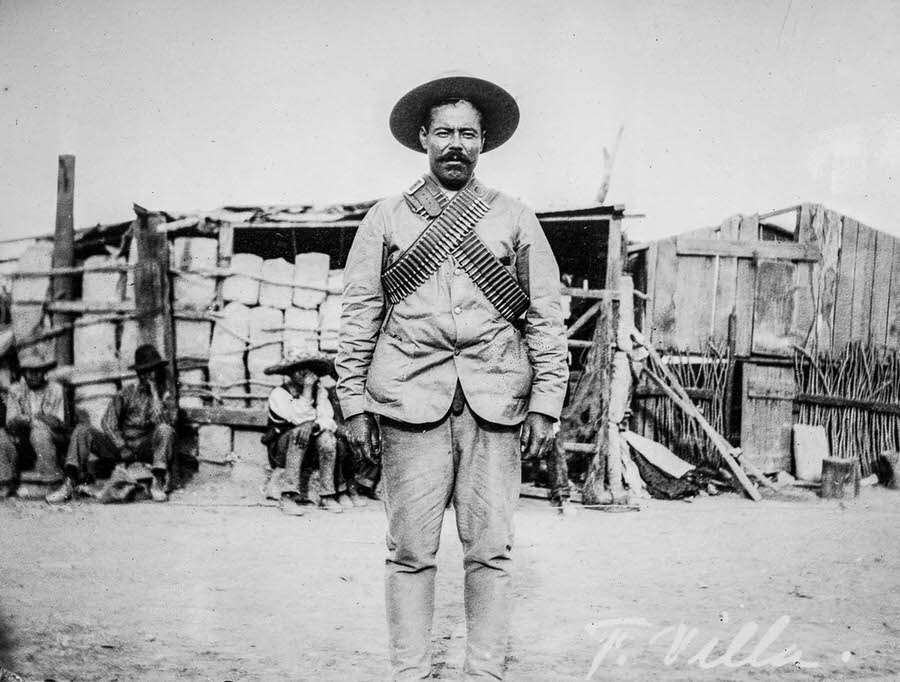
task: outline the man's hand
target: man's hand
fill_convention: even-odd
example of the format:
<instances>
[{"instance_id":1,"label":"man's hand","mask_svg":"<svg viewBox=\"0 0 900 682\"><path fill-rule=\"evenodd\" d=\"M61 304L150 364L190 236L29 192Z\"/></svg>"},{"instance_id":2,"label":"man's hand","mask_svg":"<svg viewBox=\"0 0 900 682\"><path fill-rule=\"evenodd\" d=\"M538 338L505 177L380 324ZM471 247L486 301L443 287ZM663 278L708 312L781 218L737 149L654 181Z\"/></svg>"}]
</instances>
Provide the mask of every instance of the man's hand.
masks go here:
<instances>
[{"instance_id":1,"label":"man's hand","mask_svg":"<svg viewBox=\"0 0 900 682\"><path fill-rule=\"evenodd\" d=\"M344 425L346 433L347 441L357 458L364 461L379 462L381 455L381 443L374 417L367 413L361 413L347 419Z\"/></svg>"},{"instance_id":2,"label":"man's hand","mask_svg":"<svg viewBox=\"0 0 900 682\"><path fill-rule=\"evenodd\" d=\"M137 453L133 449L126 445L122 448L121 453L121 462L125 467L137 461Z\"/></svg>"},{"instance_id":3,"label":"man's hand","mask_svg":"<svg viewBox=\"0 0 900 682\"><path fill-rule=\"evenodd\" d=\"M535 412L529 412L523 424L521 432L521 445L523 456L526 460L538 459L546 452L552 443L554 435L553 428L555 421L549 416Z\"/></svg>"}]
</instances>

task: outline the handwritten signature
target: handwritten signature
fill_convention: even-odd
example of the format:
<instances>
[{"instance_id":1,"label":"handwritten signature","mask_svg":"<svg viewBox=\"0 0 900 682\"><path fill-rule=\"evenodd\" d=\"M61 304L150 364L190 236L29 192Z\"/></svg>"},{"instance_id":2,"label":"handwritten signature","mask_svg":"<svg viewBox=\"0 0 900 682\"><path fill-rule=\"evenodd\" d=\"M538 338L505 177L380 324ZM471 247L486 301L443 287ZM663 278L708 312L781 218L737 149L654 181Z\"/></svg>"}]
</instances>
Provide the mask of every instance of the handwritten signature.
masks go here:
<instances>
[{"instance_id":1,"label":"handwritten signature","mask_svg":"<svg viewBox=\"0 0 900 682\"><path fill-rule=\"evenodd\" d=\"M692 651L691 645L698 639L699 629L682 623L657 629L645 618L635 617L603 620L589 624L586 628L589 635L600 639L600 646L592 662L585 679L590 680L604 662L616 652L615 664L624 665L628 660L626 646L644 641L647 646L669 642L669 647L663 658L663 663L667 666L673 665ZM743 625L733 637L722 655L711 658L715 649L719 646L720 638L712 637L706 641L684 662L688 665L694 665L701 669L712 669L722 666L729 668L738 668L743 666L779 668L788 665L804 668L816 668L820 664L802 659L802 652L795 644L769 653L770 649L789 624L791 617L784 615L777 619L762 635L747 655L739 657L760 629L756 622L749 622Z\"/></svg>"}]
</instances>

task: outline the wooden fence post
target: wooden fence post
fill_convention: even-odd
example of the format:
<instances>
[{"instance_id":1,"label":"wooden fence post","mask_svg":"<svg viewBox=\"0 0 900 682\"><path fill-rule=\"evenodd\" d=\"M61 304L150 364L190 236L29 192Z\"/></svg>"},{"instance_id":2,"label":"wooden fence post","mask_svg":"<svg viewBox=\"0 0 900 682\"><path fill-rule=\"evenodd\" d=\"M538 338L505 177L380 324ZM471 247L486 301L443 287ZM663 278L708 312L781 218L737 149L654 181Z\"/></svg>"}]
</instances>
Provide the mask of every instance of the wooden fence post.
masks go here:
<instances>
[{"instance_id":1,"label":"wooden fence post","mask_svg":"<svg viewBox=\"0 0 900 682\"><path fill-rule=\"evenodd\" d=\"M52 261L53 269L74 266L74 199L75 157L71 155L60 155L58 162L58 176L55 233ZM55 357L59 366L69 366L73 364L73 333L71 329L57 336L55 351ZM52 275L52 301L72 301L73 287L73 274ZM52 327L60 327L70 324L74 318L71 314L54 313Z\"/></svg>"},{"instance_id":2,"label":"wooden fence post","mask_svg":"<svg viewBox=\"0 0 900 682\"><path fill-rule=\"evenodd\" d=\"M177 390L173 319L169 285L169 255L167 235L156 228L166 220L160 215L135 206L137 217L134 237L137 250L137 261L134 274L134 285L139 344L153 343L169 364L167 387L177 401Z\"/></svg>"}]
</instances>

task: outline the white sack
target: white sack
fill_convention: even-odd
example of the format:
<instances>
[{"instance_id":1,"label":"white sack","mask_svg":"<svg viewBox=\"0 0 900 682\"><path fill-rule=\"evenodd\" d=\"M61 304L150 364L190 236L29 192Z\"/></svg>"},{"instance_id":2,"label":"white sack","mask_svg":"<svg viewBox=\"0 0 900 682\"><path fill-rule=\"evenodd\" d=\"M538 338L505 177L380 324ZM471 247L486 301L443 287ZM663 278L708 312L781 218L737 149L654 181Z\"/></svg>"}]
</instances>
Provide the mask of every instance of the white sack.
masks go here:
<instances>
[{"instance_id":1,"label":"white sack","mask_svg":"<svg viewBox=\"0 0 900 682\"><path fill-rule=\"evenodd\" d=\"M212 325L212 321L200 320L175 319L175 345L177 358L192 358L205 359L210 356Z\"/></svg>"},{"instance_id":2,"label":"white sack","mask_svg":"<svg viewBox=\"0 0 900 682\"><path fill-rule=\"evenodd\" d=\"M293 279L294 287L293 302L295 306L302 308L309 308L313 309L319 306L325 299L329 275L330 258L327 254L313 252L296 255L293 271Z\"/></svg>"},{"instance_id":3,"label":"white sack","mask_svg":"<svg viewBox=\"0 0 900 682\"><path fill-rule=\"evenodd\" d=\"M282 344L284 320L284 313L280 310L270 307L260 306L250 310L250 337L251 349L248 354L247 363L250 379L268 379L264 373L265 369L280 362L282 358Z\"/></svg>"},{"instance_id":4,"label":"white sack","mask_svg":"<svg viewBox=\"0 0 900 682\"><path fill-rule=\"evenodd\" d=\"M259 294L259 302L260 306L276 308L283 310L291 305L292 295L292 288L293 266L284 259L278 258L263 261L262 276L267 280L261 283Z\"/></svg>"},{"instance_id":5,"label":"white sack","mask_svg":"<svg viewBox=\"0 0 900 682\"><path fill-rule=\"evenodd\" d=\"M82 281L82 300L100 302L119 301L123 300L125 282L124 271L107 270L91 271L96 268L121 265L123 261L102 255L96 255L87 258L84 262L84 271Z\"/></svg>"},{"instance_id":6,"label":"white sack","mask_svg":"<svg viewBox=\"0 0 900 682\"><path fill-rule=\"evenodd\" d=\"M263 266L263 258L255 254L239 253L232 256L230 270L241 274L231 275L224 280L222 287L222 298L226 301L237 301L246 305L256 305L259 299L260 281L253 278L261 275Z\"/></svg>"},{"instance_id":7,"label":"white sack","mask_svg":"<svg viewBox=\"0 0 900 682\"><path fill-rule=\"evenodd\" d=\"M96 322L91 322L99 317L95 315L83 315L79 321L93 323L75 326L73 333L73 359L76 366L83 367L114 366L118 359L116 339L116 323L112 321Z\"/></svg>"},{"instance_id":8,"label":"white sack","mask_svg":"<svg viewBox=\"0 0 900 682\"><path fill-rule=\"evenodd\" d=\"M230 426L210 424L198 426L198 454L200 460L213 462L224 463L232 461L232 451L231 430Z\"/></svg>"},{"instance_id":9,"label":"white sack","mask_svg":"<svg viewBox=\"0 0 900 682\"><path fill-rule=\"evenodd\" d=\"M210 270L215 269L218 263L218 242L215 238L181 237L174 240L172 254L172 267L181 273L174 276L174 299L177 308L204 309L212 305L215 298L216 279L213 275L194 273L184 271Z\"/></svg>"},{"instance_id":10,"label":"white sack","mask_svg":"<svg viewBox=\"0 0 900 682\"><path fill-rule=\"evenodd\" d=\"M286 354L292 351L302 353L307 352L314 353L318 351L319 344L318 339L318 312L314 309L307 309L292 307L285 310L284 350Z\"/></svg>"},{"instance_id":11,"label":"white sack","mask_svg":"<svg viewBox=\"0 0 900 682\"><path fill-rule=\"evenodd\" d=\"M328 352L336 352L338 348L338 338L340 327L340 322L342 307L342 296L336 295L329 295L322 304L319 310L320 350Z\"/></svg>"}]
</instances>

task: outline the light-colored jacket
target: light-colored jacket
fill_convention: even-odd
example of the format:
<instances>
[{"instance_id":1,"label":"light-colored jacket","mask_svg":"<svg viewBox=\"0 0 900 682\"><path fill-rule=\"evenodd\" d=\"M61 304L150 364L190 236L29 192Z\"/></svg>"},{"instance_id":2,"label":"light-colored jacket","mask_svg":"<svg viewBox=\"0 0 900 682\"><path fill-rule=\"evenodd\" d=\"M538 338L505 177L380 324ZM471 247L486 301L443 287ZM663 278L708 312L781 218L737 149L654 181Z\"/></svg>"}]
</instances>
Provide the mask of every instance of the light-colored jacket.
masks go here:
<instances>
[{"instance_id":1,"label":"light-colored jacket","mask_svg":"<svg viewBox=\"0 0 900 682\"><path fill-rule=\"evenodd\" d=\"M521 422L529 410L559 418L568 381L567 348L560 303L560 284L557 264L536 215L522 203L500 192L476 228L478 235L517 278L532 300L522 333L503 318L450 256L420 288L393 307L386 305L381 282L383 252L387 257L386 265L396 260L429 223L427 219L411 211L402 195L377 203L363 220L350 251L344 273L344 294L339 349L336 361L338 376L337 392L345 418L367 411L409 423L435 422L449 411L458 379L472 411L487 421L509 425Z\"/></svg>"}]
</instances>

